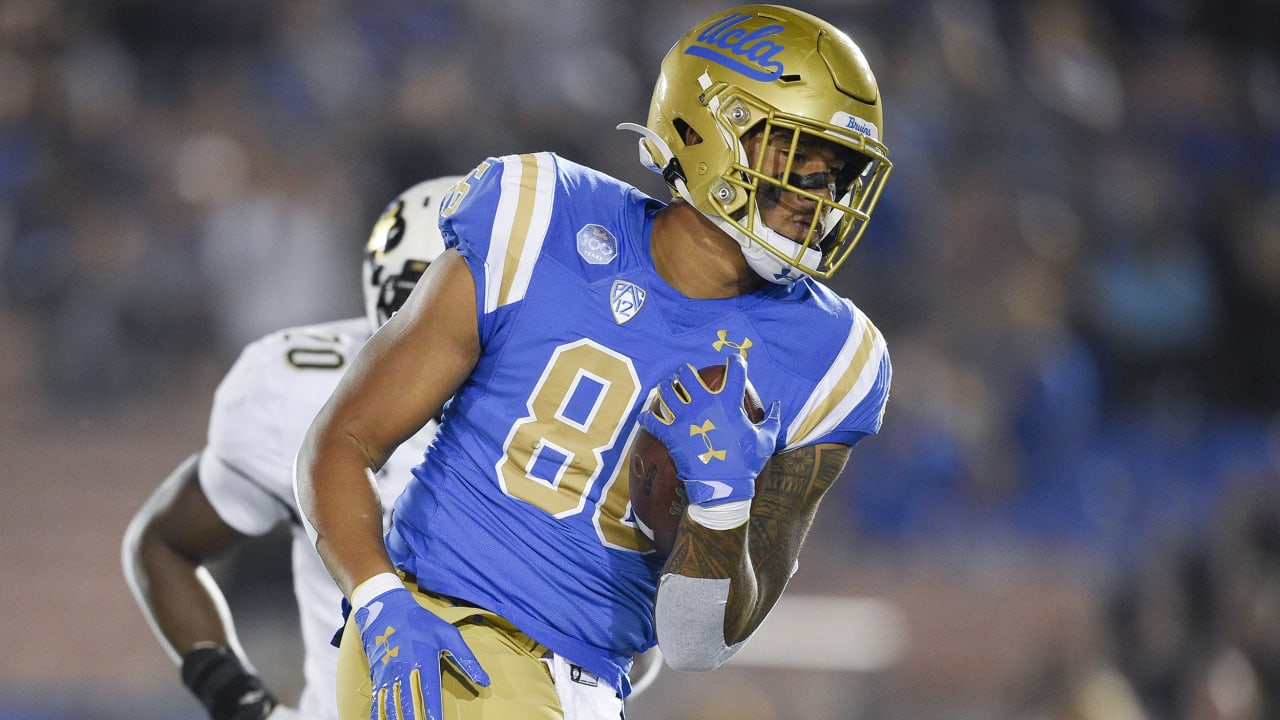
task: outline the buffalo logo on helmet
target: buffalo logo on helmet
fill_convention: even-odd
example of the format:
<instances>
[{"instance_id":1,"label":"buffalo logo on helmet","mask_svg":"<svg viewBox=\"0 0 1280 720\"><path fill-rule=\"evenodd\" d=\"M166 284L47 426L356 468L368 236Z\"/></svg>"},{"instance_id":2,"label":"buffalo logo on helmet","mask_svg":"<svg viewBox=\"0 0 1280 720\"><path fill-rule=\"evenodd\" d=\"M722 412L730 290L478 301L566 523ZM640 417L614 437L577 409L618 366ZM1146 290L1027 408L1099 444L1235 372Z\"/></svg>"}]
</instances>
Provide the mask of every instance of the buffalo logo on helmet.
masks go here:
<instances>
[{"instance_id":1,"label":"buffalo logo on helmet","mask_svg":"<svg viewBox=\"0 0 1280 720\"><path fill-rule=\"evenodd\" d=\"M404 233L405 221L403 213L405 206L403 199L396 199L386 207L373 229L368 243L367 250L370 256L380 256L395 249L400 243Z\"/></svg>"}]
</instances>

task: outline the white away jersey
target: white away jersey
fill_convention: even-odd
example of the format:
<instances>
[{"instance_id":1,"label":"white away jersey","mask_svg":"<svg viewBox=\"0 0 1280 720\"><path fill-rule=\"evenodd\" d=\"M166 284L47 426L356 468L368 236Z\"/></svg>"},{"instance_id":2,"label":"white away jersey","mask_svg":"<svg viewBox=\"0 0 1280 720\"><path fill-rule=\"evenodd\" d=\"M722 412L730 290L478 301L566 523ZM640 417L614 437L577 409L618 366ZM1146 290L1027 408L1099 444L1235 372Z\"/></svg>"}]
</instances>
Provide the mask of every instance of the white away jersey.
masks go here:
<instances>
[{"instance_id":1,"label":"white away jersey","mask_svg":"<svg viewBox=\"0 0 1280 720\"><path fill-rule=\"evenodd\" d=\"M344 371L372 334L364 317L278 331L247 345L214 394L206 446L199 460L200 483L209 501L226 523L242 533L255 536L265 534L284 520L291 525L293 582L298 604L305 655L304 676L306 685L299 705L303 711L323 718L336 718L335 687L337 652L329 641L342 624L340 605L342 597L301 524L293 488L292 472L295 456L312 419L331 395ZM410 468L419 462L435 428L434 420L394 453L376 477L383 504L388 513L410 474Z\"/></svg>"}]
</instances>

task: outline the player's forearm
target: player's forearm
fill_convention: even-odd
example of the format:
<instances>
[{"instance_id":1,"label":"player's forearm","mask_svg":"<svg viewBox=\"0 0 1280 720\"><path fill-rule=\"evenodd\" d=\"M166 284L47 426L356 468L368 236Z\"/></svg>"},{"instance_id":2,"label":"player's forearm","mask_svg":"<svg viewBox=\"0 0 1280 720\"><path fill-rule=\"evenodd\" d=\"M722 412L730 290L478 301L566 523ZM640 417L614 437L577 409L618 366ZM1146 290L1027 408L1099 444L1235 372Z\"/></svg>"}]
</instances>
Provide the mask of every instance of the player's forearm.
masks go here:
<instances>
[{"instance_id":1,"label":"player's forearm","mask_svg":"<svg viewBox=\"0 0 1280 720\"><path fill-rule=\"evenodd\" d=\"M677 574L692 578L729 579L728 603L725 608L724 631L726 644L733 644L748 636L764 617L757 618L756 610L759 598L757 577L745 544L747 540L747 525L728 530L711 530L690 519L687 513L681 522L681 529L663 572Z\"/></svg>"},{"instance_id":2,"label":"player's forearm","mask_svg":"<svg viewBox=\"0 0 1280 720\"><path fill-rule=\"evenodd\" d=\"M159 641L176 663L199 643L213 643L230 646L235 645L234 631L224 597L204 567L207 562L241 541L243 537L221 519L205 497L198 476L199 454L194 454L175 468L135 514L125 532L122 543L122 562L125 578L139 606Z\"/></svg>"},{"instance_id":3,"label":"player's forearm","mask_svg":"<svg viewBox=\"0 0 1280 720\"><path fill-rule=\"evenodd\" d=\"M145 528L139 528L126 544L126 575L136 600L160 641L172 659L177 662L201 642L226 646L235 645L234 634L224 596L203 566L168 547Z\"/></svg>"},{"instance_id":4,"label":"player's forearm","mask_svg":"<svg viewBox=\"0 0 1280 720\"><path fill-rule=\"evenodd\" d=\"M366 453L351 438L333 435L323 425L313 428L314 436L309 435L297 458L295 484L300 509L313 530L316 548L342 592L349 598L353 589L368 577L393 570L383 539L382 506L371 476L372 469Z\"/></svg>"},{"instance_id":5,"label":"player's forearm","mask_svg":"<svg viewBox=\"0 0 1280 720\"><path fill-rule=\"evenodd\" d=\"M395 571L386 551L381 530L381 524L371 525L363 521L367 514L361 513L362 518L328 524L331 530L327 533L321 532L317 538L316 547L335 581L345 596L350 597L355 588L365 580L376 575Z\"/></svg>"},{"instance_id":6,"label":"player's forearm","mask_svg":"<svg viewBox=\"0 0 1280 720\"><path fill-rule=\"evenodd\" d=\"M670 641L661 634L662 622L677 635L699 636L703 644L720 641L707 627L722 623L724 648L699 656L693 647L691 669L701 669L726 660L735 650L734 646L748 638L761 624L782 593L797 566L798 555L823 495L842 470L850 449L844 445L828 444L804 447L773 457L756 479L748 523L729 530L714 530L696 522L687 510L666 566L657 599L661 615L659 643ZM711 608L713 603L723 603L723 611Z\"/></svg>"},{"instance_id":7,"label":"player's forearm","mask_svg":"<svg viewBox=\"0 0 1280 720\"><path fill-rule=\"evenodd\" d=\"M735 654L758 622L754 620L758 599L758 587L746 546L747 528L743 526L724 530L715 530L699 525L686 514L672 550L658 583L654 618L659 646L668 665L679 671L708 671L720 666Z\"/></svg>"}]
</instances>

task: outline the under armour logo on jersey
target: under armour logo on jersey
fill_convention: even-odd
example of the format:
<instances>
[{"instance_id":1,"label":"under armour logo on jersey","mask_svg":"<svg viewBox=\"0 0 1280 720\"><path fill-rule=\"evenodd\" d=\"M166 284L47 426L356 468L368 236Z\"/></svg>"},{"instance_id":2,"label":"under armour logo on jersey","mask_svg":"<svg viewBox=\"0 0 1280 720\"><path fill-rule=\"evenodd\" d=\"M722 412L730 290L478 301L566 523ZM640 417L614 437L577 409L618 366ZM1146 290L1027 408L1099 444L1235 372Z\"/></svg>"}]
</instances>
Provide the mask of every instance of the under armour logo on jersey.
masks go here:
<instances>
[{"instance_id":1,"label":"under armour logo on jersey","mask_svg":"<svg viewBox=\"0 0 1280 720\"><path fill-rule=\"evenodd\" d=\"M723 461L726 459L726 451L722 449L715 449L712 444L708 433L716 427L709 418L700 425L690 425L690 436L700 435L707 448L707 452L701 453L696 457L704 464L709 464L712 459Z\"/></svg>"},{"instance_id":2,"label":"under armour logo on jersey","mask_svg":"<svg viewBox=\"0 0 1280 720\"><path fill-rule=\"evenodd\" d=\"M391 647L389 644L389 638L395 631L394 626L387 626L385 633L375 636L375 647L380 649L385 648L385 653L382 654L380 660L384 665L388 664L392 658L398 656L399 646Z\"/></svg>"},{"instance_id":3,"label":"under armour logo on jersey","mask_svg":"<svg viewBox=\"0 0 1280 720\"><path fill-rule=\"evenodd\" d=\"M614 281L610 291L610 304L612 313L616 323L620 325L628 321L637 314L645 302L646 292L643 288L631 282L619 279Z\"/></svg>"},{"instance_id":4,"label":"under armour logo on jersey","mask_svg":"<svg viewBox=\"0 0 1280 720\"><path fill-rule=\"evenodd\" d=\"M580 256L590 264L601 265L611 262L617 256L617 240L607 228L597 224L586 224L578 231L576 237L577 249Z\"/></svg>"},{"instance_id":5,"label":"under armour logo on jersey","mask_svg":"<svg viewBox=\"0 0 1280 720\"><path fill-rule=\"evenodd\" d=\"M746 359L748 354L748 350L752 347L753 343L749 337L745 337L740 343L734 342L728 339L728 330L717 330L718 341L713 342L713 348L718 352L727 347L737 350L742 357Z\"/></svg>"}]
</instances>

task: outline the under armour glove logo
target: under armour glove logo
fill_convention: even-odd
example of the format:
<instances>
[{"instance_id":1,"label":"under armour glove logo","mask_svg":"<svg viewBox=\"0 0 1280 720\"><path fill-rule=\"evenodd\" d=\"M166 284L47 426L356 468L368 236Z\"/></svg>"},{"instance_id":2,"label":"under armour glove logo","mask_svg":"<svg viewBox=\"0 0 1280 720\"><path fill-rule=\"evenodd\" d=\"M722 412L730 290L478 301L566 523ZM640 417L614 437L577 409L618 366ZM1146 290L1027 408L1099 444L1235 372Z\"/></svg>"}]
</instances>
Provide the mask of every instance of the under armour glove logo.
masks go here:
<instances>
[{"instance_id":1,"label":"under armour glove logo","mask_svg":"<svg viewBox=\"0 0 1280 720\"><path fill-rule=\"evenodd\" d=\"M466 644L457 628L418 604L413 594L403 587L396 587L381 594L356 611L354 616L367 657L373 694L370 720L442 720L441 660L446 659L475 686L488 686L490 679Z\"/></svg>"},{"instance_id":2,"label":"under armour glove logo","mask_svg":"<svg viewBox=\"0 0 1280 720\"><path fill-rule=\"evenodd\" d=\"M775 451L781 423L781 404L775 401L761 423L753 423L743 406L747 380L745 359L739 353L727 356L724 378L718 390L709 388L692 365L682 364L672 377L657 384L658 408L666 410L660 418L652 407L641 412L638 419L641 426L656 437L667 449L692 504L708 504L751 499L754 495L755 478Z\"/></svg>"},{"instance_id":3,"label":"under armour glove logo","mask_svg":"<svg viewBox=\"0 0 1280 720\"><path fill-rule=\"evenodd\" d=\"M393 626L387 626L386 631L382 634L375 636L375 653L382 652L380 662L384 665L388 663L399 654L399 647L390 647L388 638L396 632Z\"/></svg>"},{"instance_id":4,"label":"under armour glove logo","mask_svg":"<svg viewBox=\"0 0 1280 720\"><path fill-rule=\"evenodd\" d=\"M708 434L712 430L717 428L709 418L700 425L690 425L690 437L700 435L707 448L707 452L701 453L696 456L704 465L709 463L713 459L724 461L726 458L726 451L722 449L718 449L714 448Z\"/></svg>"}]
</instances>

